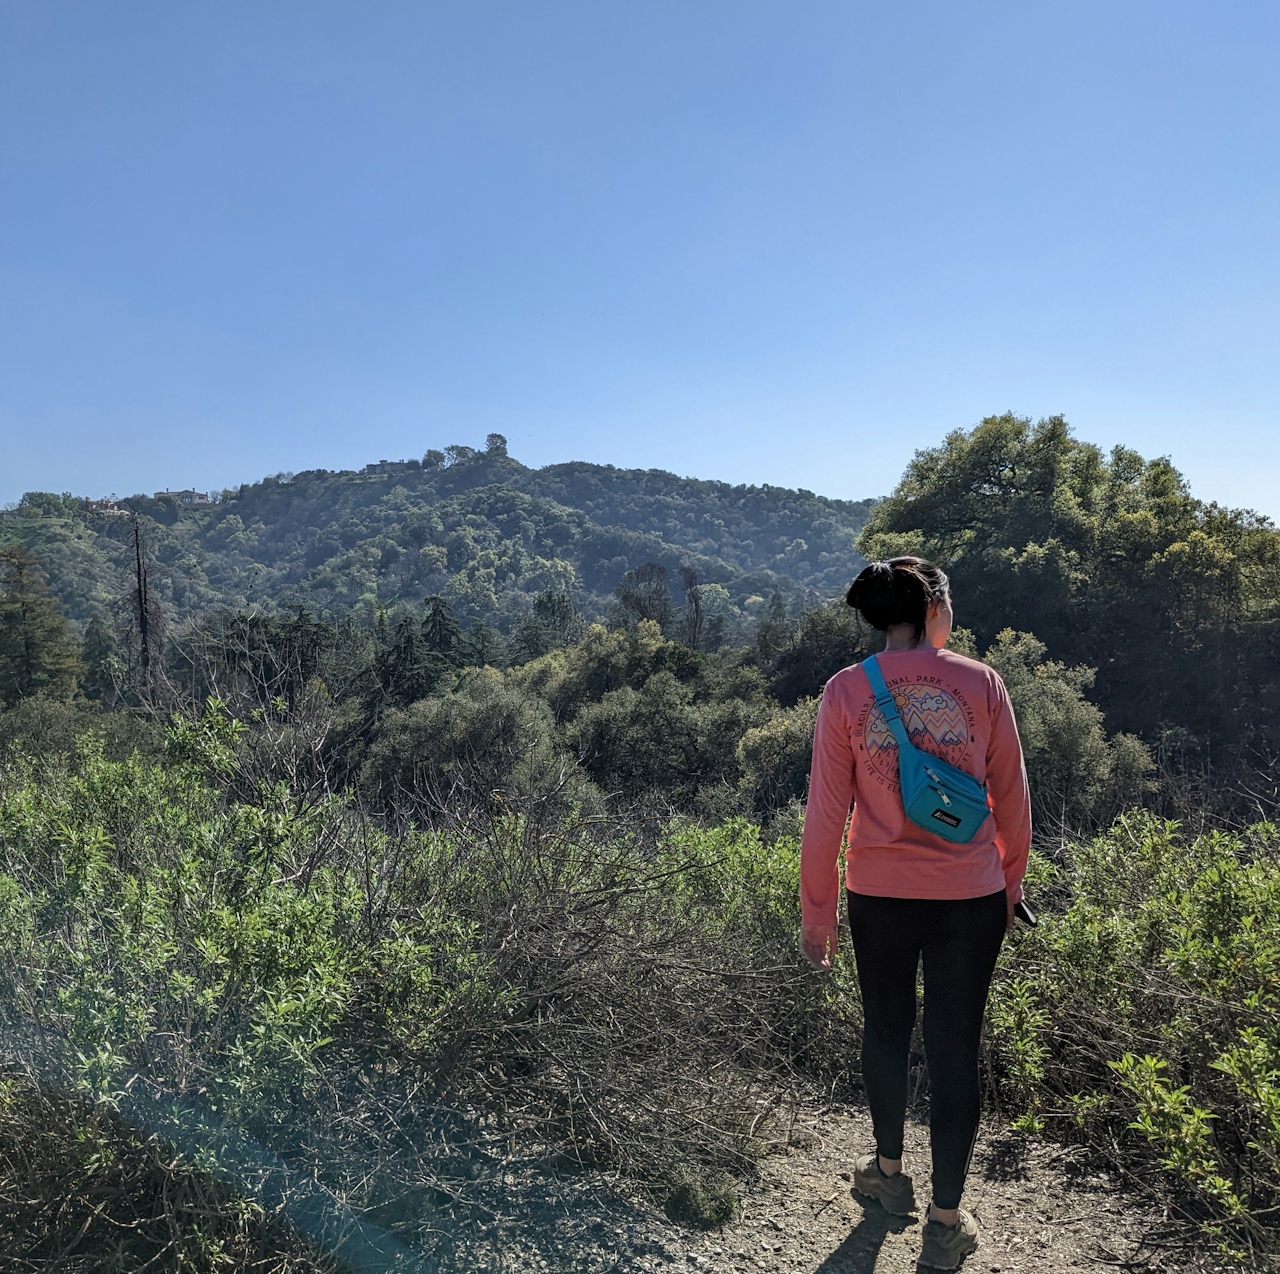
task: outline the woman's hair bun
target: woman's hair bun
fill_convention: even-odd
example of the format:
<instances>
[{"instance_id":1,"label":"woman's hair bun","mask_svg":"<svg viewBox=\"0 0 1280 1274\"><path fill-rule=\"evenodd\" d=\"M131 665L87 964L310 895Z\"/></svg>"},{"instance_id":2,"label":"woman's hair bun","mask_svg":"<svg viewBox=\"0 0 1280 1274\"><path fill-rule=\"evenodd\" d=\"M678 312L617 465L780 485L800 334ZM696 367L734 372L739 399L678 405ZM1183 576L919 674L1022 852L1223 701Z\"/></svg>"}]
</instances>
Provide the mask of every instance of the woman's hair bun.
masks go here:
<instances>
[{"instance_id":1,"label":"woman's hair bun","mask_svg":"<svg viewBox=\"0 0 1280 1274\"><path fill-rule=\"evenodd\" d=\"M849 589L846 598L849 605L862 609L866 606L878 607L888 603L894 592L894 569L887 560L869 564L855 579Z\"/></svg>"},{"instance_id":2,"label":"woman's hair bun","mask_svg":"<svg viewBox=\"0 0 1280 1274\"><path fill-rule=\"evenodd\" d=\"M949 582L944 572L932 563L917 557L906 556L869 564L855 579L846 594L846 603L857 609L869 626L882 631L898 624L909 623L913 625L917 642L923 636L929 607L949 600Z\"/></svg>"}]
</instances>

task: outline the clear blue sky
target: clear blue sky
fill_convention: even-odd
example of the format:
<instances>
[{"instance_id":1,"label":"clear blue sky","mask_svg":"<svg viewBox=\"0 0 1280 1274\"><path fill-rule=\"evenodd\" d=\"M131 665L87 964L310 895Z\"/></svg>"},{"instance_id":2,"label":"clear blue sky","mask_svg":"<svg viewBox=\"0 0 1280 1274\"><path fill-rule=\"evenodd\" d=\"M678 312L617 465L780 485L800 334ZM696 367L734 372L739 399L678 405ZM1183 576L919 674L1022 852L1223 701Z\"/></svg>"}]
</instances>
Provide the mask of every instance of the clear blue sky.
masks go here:
<instances>
[{"instance_id":1,"label":"clear blue sky","mask_svg":"<svg viewBox=\"0 0 1280 1274\"><path fill-rule=\"evenodd\" d=\"M527 464L578 458L861 497L890 490L913 450L993 412L1064 413L1084 439L1171 455L1203 496L1280 515L1280 5L1230 2L912 3L578 2L100 4L50 1L0 8L0 501L32 488L120 494L169 486L221 487L284 469L351 467L502 432Z\"/></svg>"}]
</instances>

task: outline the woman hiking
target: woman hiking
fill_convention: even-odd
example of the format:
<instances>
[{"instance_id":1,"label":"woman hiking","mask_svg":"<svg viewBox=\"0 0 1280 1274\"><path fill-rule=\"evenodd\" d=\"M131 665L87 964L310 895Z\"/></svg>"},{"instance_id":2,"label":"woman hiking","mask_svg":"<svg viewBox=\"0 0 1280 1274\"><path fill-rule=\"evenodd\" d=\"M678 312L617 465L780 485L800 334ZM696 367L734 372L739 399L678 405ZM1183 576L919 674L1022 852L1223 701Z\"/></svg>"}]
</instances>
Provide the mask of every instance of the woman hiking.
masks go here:
<instances>
[{"instance_id":1,"label":"woman hiking","mask_svg":"<svg viewBox=\"0 0 1280 1274\"><path fill-rule=\"evenodd\" d=\"M929 1070L932 1198L922 1236L921 1263L953 1270L978 1244L977 1224L959 1205L980 1116L979 1043L987 993L1001 943L1019 901L1030 839L1030 807L1022 752L1006 687L992 668L945 649L953 618L946 574L921 558L901 557L867 566L855 579L845 600L886 637L885 650L866 662L843 669L826 683L817 720L801 860L802 948L811 965L829 970L836 949L840 851L851 806L844 876L851 936L864 1012L863 1074L876 1151L855 1161L855 1188L898 1215L917 1210L913 1184L902 1165L910 1042L916 1015L916 969L924 958L924 1046Z\"/></svg>"}]
</instances>

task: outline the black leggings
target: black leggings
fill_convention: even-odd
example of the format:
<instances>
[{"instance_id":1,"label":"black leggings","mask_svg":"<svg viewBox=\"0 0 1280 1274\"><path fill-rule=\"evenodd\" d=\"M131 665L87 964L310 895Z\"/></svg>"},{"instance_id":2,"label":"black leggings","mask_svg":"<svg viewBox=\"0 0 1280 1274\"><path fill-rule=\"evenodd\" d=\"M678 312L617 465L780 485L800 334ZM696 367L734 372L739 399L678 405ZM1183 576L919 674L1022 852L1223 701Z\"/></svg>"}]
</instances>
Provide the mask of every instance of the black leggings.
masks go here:
<instances>
[{"instance_id":1,"label":"black leggings","mask_svg":"<svg viewBox=\"0 0 1280 1274\"><path fill-rule=\"evenodd\" d=\"M979 1045L987 992L1006 926L1006 894L1002 891L984 897L961 900L909 899L848 894L850 925L865 1018L862 1071L879 1155L887 1159L901 1159L907 1097L909 1048L916 1015L916 974L921 955L924 963L924 1041L930 1079L930 1125L933 1171L933 1202L942 1209L959 1207L980 1114Z\"/></svg>"}]
</instances>

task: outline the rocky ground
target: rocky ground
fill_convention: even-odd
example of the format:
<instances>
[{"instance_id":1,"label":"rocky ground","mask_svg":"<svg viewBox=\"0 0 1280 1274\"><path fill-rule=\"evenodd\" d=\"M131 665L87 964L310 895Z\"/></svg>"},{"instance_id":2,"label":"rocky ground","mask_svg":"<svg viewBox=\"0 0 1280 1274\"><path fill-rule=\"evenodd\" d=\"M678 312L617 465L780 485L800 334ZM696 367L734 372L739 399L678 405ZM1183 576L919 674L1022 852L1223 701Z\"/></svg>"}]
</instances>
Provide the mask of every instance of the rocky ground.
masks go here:
<instances>
[{"instance_id":1,"label":"rocky ground","mask_svg":"<svg viewBox=\"0 0 1280 1274\"><path fill-rule=\"evenodd\" d=\"M708 1274L765 1271L803 1271L815 1274L927 1274L918 1263L921 1224L917 1219L894 1217L851 1191L851 1163L871 1145L869 1119L855 1111L811 1117L792 1126L787 1149L766 1159L743 1191L741 1215L724 1229L702 1234L674 1225L641 1204L621 1202L605 1182L564 1181L557 1186L533 1186L523 1224L496 1226L477 1240L439 1254L449 1266L498 1271L698 1271ZM1135 1274L1212 1271L1218 1266L1209 1252L1188 1250L1158 1213L1115 1180L1080 1161L1069 1150L988 1127L977 1145L965 1203L983 1228L981 1245L962 1267L970 1274L1020 1274L1024 1272L1125 1271ZM905 1156L922 1199L928 1195L928 1141L925 1127L910 1125Z\"/></svg>"}]
</instances>

